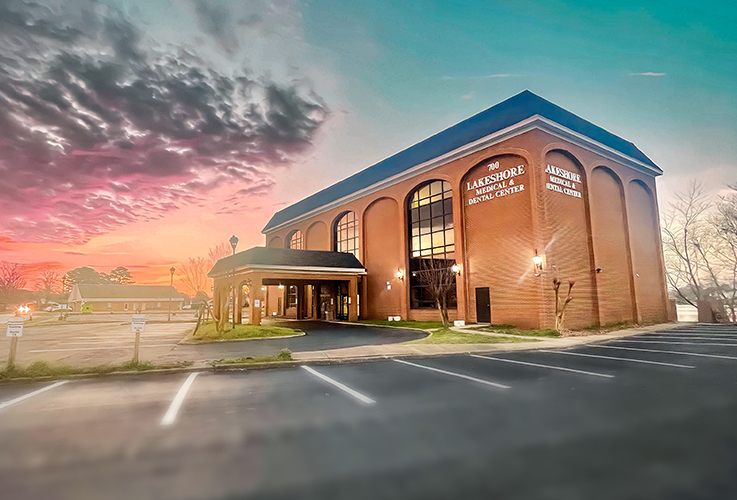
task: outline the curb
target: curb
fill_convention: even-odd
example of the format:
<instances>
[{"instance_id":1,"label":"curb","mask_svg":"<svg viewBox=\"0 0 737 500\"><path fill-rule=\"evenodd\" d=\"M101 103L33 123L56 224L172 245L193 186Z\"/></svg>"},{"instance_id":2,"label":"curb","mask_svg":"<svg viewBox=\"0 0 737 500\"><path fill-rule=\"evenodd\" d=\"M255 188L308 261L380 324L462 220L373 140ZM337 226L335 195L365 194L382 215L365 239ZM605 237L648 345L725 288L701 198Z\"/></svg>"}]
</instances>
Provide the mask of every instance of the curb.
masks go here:
<instances>
[{"instance_id":1,"label":"curb","mask_svg":"<svg viewBox=\"0 0 737 500\"><path fill-rule=\"evenodd\" d=\"M283 339L299 337L308 335L304 331L300 331L302 332L296 334L283 336L260 337L256 338L230 339L221 339L206 341L198 341L188 342L186 338L179 342L178 345L203 345L216 343L229 342L258 341L256 340L268 340Z\"/></svg>"},{"instance_id":2,"label":"curb","mask_svg":"<svg viewBox=\"0 0 737 500\"><path fill-rule=\"evenodd\" d=\"M550 346L542 347L531 347L537 343L500 344L507 345L530 346L530 348L519 347L514 349L504 348L468 351L425 353L409 353L348 356L341 358L331 358L232 364L222 365L205 364L216 360L194 362L193 366L177 368L169 368L140 371L122 371L94 374L77 374L57 377L51 376L32 378L16 378L0 380L0 385L17 382L72 379L87 379L116 376L124 376L154 374L204 372L245 371L295 367L303 365L325 365L351 363L368 362L401 358L431 358L435 357L525 351L532 351L542 349L550 349ZM666 323L657 325L653 325L611 332L604 334L580 337L586 340L560 347L565 349L583 345L604 342L617 338L644 333L657 329L669 329L677 327L679 323Z\"/></svg>"}]
</instances>

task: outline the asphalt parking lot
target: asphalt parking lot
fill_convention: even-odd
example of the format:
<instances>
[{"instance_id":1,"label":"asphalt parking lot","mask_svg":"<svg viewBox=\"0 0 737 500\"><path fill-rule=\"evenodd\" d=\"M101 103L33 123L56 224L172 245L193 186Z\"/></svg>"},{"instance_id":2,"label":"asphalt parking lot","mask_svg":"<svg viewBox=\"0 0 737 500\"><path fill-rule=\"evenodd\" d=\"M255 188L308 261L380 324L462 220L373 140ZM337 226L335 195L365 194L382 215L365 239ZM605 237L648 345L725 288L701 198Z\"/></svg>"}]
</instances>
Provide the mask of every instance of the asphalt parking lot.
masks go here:
<instances>
[{"instance_id":1,"label":"asphalt parking lot","mask_svg":"<svg viewBox=\"0 0 737 500\"><path fill-rule=\"evenodd\" d=\"M341 498L680 499L737 498L737 327L686 324L675 329L561 351L533 351L306 366L270 370L143 375L67 381L2 384L0 390L0 498L156 498L224 499L229 498Z\"/></svg>"},{"instance_id":2,"label":"asphalt parking lot","mask_svg":"<svg viewBox=\"0 0 737 500\"><path fill-rule=\"evenodd\" d=\"M277 355L282 349L300 352L370 345L399 343L426 337L426 333L410 329L309 321L280 321L275 323L306 332L303 336L239 342L217 342L197 345L180 343L193 329L196 322L192 313L180 313L174 322L166 322L166 315L150 315L141 338L140 360L164 364L180 361L196 361L206 359L220 359ZM130 315L101 316L97 317L73 317L78 321L55 324L27 325L18 344L17 362L22 365L41 360L56 364L65 364L73 366L93 366L107 364L121 364L131 360L135 337L131 332ZM0 340L0 359L7 359L10 341L3 336Z\"/></svg>"}]
</instances>

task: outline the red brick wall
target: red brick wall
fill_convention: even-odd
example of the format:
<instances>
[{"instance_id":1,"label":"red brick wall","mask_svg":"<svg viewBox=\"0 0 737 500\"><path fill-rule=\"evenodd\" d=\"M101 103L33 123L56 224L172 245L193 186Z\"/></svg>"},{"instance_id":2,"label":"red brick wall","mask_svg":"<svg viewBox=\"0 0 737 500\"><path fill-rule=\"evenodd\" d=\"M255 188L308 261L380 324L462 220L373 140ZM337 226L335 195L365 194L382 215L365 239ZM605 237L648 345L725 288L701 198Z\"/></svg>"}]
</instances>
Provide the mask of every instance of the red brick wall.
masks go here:
<instances>
[{"instance_id":1,"label":"red brick wall","mask_svg":"<svg viewBox=\"0 0 737 500\"><path fill-rule=\"evenodd\" d=\"M544 249L537 249L545 254L545 271L541 277L546 306L545 311L545 324L554 325L555 303L552 281L556 277L562 281L560 289L562 295L566 294L570 280L575 282L572 292L573 299L566 308L564 328L581 328L598 323L598 312L596 306L596 292L592 274L592 251L589 245L589 228L586 205L588 200L585 172L571 156L560 151L554 150L546 154L539 170L542 203L541 232L543 236ZM579 176L581 182L565 179L565 172L570 172ZM546 172L549 165L554 173L556 167L565 171L561 176ZM557 184L555 180L566 184Z\"/></svg>"},{"instance_id":2,"label":"red brick wall","mask_svg":"<svg viewBox=\"0 0 737 500\"><path fill-rule=\"evenodd\" d=\"M608 167L597 167L592 172L590 182L590 196L595 265L600 271L596 275L601 324L608 324L625 321L637 321L633 305L632 275L630 266L628 232L623 188L619 177Z\"/></svg>"},{"instance_id":3,"label":"red brick wall","mask_svg":"<svg viewBox=\"0 0 737 500\"><path fill-rule=\"evenodd\" d=\"M628 187L628 207L629 224L631 235L632 258L638 311L641 323L650 323L662 321L667 317L664 277L662 265L662 255L656 206L654 197L649 188L639 181L631 181Z\"/></svg>"},{"instance_id":4,"label":"red brick wall","mask_svg":"<svg viewBox=\"0 0 737 500\"><path fill-rule=\"evenodd\" d=\"M328 225L322 221L316 221L308 227L306 234L305 249L310 250L330 250L330 241Z\"/></svg>"},{"instance_id":5,"label":"red brick wall","mask_svg":"<svg viewBox=\"0 0 737 500\"><path fill-rule=\"evenodd\" d=\"M365 244L363 263L368 273L365 279L366 292L371 299L365 305L364 315L368 318L384 319L388 316L401 315L401 305L403 288L396 276L396 271L404 268L404 257L402 248L401 237L402 226L398 203L394 199L382 198L370 205L363 214L363 233L373 236L364 238ZM391 290L387 290L387 282L391 284ZM373 235L383 235L378 237Z\"/></svg>"},{"instance_id":6,"label":"red brick wall","mask_svg":"<svg viewBox=\"0 0 737 500\"><path fill-rule=\"evenodd\" d=\"M365 316L383 318L396 299L402 315L414 319L437 319L437 310L409 310L408 280L392 279L392 298L387 301L383 296L388 276L393 275L399 265L406 272L408 266L405 198L417 185L432 179L446 180L453 185L455 237L457 257L463 268L458 283L458 308L450 316L475 321L475 287L489 286L492 302L492 321L529 326L553 326L552 273L564 280L575 279L574 300L569 306L566 325L573 328L626 319L628 310L645 308L642 318L647 321L667 321L664 279L656 206L654 202L655 180L651 175L537 129L532 130L467 155L311 217L270 232L266 238L269 246L283 247L283 238L293 230L310 231L315 221L327 228L327 236L307 235L308 248L332 248L331 227L336 217L348 209L357 213L360 223L360 260L370 268L362 304ZM526 191L468 206L463 181L482 174L479 164L496 157L502 157L506 167L524 157ZM545 189L549 176L544 172L548 162L582 176L581 199ZM373 222L387 219L378 212L372 214L371 204L382 198L390 198L397 203L398 219L389 225ZM624 189L627 224L622 223L623 205L612 184L594 169L604 166L621 179ZM637 303L632 305L632 292L627 299L627 287L629 259L642 270L640 278L631 277L630 282L637 280ZM534 277L532 259L535 249L544 256L546 266L541 277ZM400 257L396 260L373 256L385 246L393 255L398 243ZM634 179L650 190L630 187ZM595 273L595 267L602 267L602 273Z\"/></svg>"},{"instance_id":7,"label":"red brick wall","mask_svg":"<svg viewBox=\"0 0 737 500\"><path fill-rule=\"evenodd\" d=\"M529 163L522 157L513 155L493 156L481 162L470 170L462 182L465 229L466 256L465 274L468 284L469 321L476 322L475 288L489 286L491 302L491 322L514 324L523 327L533 328L538 326L538 302L537 287L532 271L532 257L534 253L532 226L530 171ZM475 189L475 184L493 176L515 171L520 168L525 173ZM494 197L485 201L482 196ZM489 188L489 193L480 194ZM508 190L520 190L515 193Z\"/></svg>"}]
</instances>

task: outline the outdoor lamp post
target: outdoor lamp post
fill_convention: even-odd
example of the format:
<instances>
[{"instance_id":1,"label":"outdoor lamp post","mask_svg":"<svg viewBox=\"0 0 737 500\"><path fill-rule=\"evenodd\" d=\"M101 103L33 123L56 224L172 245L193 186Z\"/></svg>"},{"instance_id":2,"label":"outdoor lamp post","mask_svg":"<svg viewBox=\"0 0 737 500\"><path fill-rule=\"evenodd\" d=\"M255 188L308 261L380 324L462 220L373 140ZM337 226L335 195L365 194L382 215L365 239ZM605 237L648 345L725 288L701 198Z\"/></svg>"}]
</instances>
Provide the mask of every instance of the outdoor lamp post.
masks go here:
<instances>
[{"instance_id":1,"label":"outdoor lamp post","mask_svg":"<svg viewBox=\"0 0 737 500\"><path fill-rule=\"evenodd\" d=\"M170 287L174 288L173 287L173 276L175 271L175 267L171 267L169 271L170 273ZM172 320L171 319L171 304L172 300L171 291L170 289L170 295L168 309L168 321Z\"/></svg>"},{"instance_id":2,"label":"outdoor lamp post","mask_svg":"<svg viewBox=\"0 0 737 500\"><path fill-rule=\"evenodd\" d=\"M236 299L235 272L235 262L233 262L233 273L232 296L232 321L235 328L235 323L236 315L235 317ZM232 249L232 253L234 256L239 239L233 234L229 240Z\"/></svg>"}]
</instances>

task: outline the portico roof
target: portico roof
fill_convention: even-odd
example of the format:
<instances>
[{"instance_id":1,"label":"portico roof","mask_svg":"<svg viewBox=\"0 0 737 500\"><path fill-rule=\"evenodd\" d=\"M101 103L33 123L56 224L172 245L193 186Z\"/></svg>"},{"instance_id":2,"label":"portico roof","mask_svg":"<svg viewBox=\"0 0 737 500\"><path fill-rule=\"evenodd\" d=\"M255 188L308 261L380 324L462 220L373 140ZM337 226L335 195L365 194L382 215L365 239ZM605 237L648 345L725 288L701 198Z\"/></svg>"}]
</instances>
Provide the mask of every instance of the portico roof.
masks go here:
<instances>
[{"instance_id":1,"label":"portico roof","mask_svg":"<svg viewBox=\"0 0 737 500\"><path fill-rule=\"evenodd\" d=\"M339 252L257 247L252 248L218 260L208 274L208 277L213 278L237 271L251 270L255 271L302 272L309 272L325 274L351 274L355 275L366 274L366 271L360 262L353 254Z\"/></svg>"}]
</instances>

